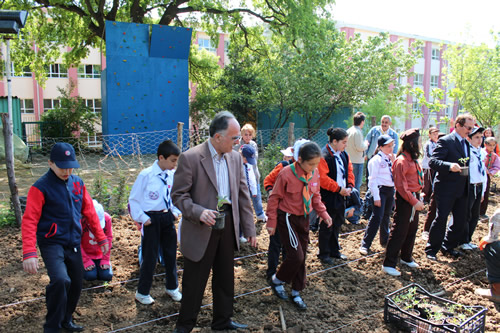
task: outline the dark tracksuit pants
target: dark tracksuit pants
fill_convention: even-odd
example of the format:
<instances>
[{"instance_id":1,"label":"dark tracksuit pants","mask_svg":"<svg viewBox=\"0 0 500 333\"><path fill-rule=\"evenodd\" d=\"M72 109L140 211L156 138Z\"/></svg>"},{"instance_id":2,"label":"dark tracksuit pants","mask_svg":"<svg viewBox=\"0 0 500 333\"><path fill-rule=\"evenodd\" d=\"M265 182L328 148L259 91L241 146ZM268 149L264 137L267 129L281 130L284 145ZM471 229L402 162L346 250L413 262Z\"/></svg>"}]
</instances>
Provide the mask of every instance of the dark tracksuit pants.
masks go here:
<instances>
[{"instance_id":1,"label":"dark tracksuit pants","mask_svg":"<svg viewBox=\"0 0 500 333\"><path fill-rule=\"evenodd\" d=\"M279 231L281 243L286 252L286 257L280 266L276 275L277 278L282 281L291 284L293 290L300 291L304 289L306 285L306 268L305 263L309 238L309 220L308 216L289 215L288 217L291 229L297 240L297 248L292 247L290 235L286 222L286 213L278 209L277 228Z\"/></svg>"},{"instance_id":2,"label":"dark tracksuit pants","mask_svg":"<svg viewBox=\"0 0 500 333\"><path fill-rule=\"evenodd\" d=\"M318 236L318 245L319 251L318 258L322 260L326 259L330 257L334 257L338 258L340 255L340 251L339 236L341 227L345 220L345 214L344 209L339 210L335 210L327 208L328 213L332 219L332 225L328 228L324 222L321 221Z\"/></svg>"},{"instance_id":3,"label":"dark tracksuit pants","mask_svg":"<svg viewBox=\"0 0 500 333\"><path fill-rule=\"evenodd\" d=\"M380 230L380 243L383 247L387 244L389 233L390 216L392 212L392 208L394 204L394 187L382 186L379 187L381 207L373 206L373 211L371 216L363 239L361 245L369 250L370 248L379 228Z\"/></svg>"},{"instance_id":4,"label":"dark tracksuit pants","mask_svg":"<svg viewBox=\"0 0 500 333\"><path fill-rule=\"evenodd\" d=\"M464 231L463 238L461 244L464 244L472 242L472 237L477 225L479 219L481 202L482 196L482 190L483 184L481 183L476 184L469 184L468 209L467 217L467 221L464 227Z\"/></svg>"},{"instance_id":5,"label":"dark tracksuit pants","mask_svg":"<svg viewBox=\"0 0 500 333\"><path fill-rule=\"evenodd\" d=\"M419 212L415 210L413 219L411 219L412 205L401 197L398 192L396 195L396 209L394 217L394 221L392 226L387 245L383 266L396 268L399 254L401 253L401 259L407 262L413 261L412 255L418 226ZM417 193L417 199L420 197Z\"/></svg>"},{"instance_id":6,"label":"dark tracksuit pants","mask_svg":"<svg viewBox=\"0 0 500 333\"><path fill-rule=\"evenodd\" d=\"M40 251L46 267L50 282L46 289L46 304L47 310L46 321L44 325L44 332L59 332L62 324L70 321L78 303L82 288L83 272L83 265L80 246L74 247L67 247L57 244L44 244L39 242Z\"/></svg>"},{"instance_id":7,"label":"dark tracksuit pants","mask_svg":"<svg viewBox=\"0 0 500 333\"><path fill-rule=\"evenodd\" d=\"M204 255L200 261L196 262L190 260L184 256L184 268L182 284L182 290L183 294L180 311L176 327L181 332L190 332L196 324L197 315L199 313L204 293L210 272L212 270L212 282L213 312L212 329L219 329L227 326L233 315L234 281L234 252L236 245L235 232L232 214L230 205L226 205L225 211L225 228L218 230L212 229L208 245Z\"/></svg>"},{"instance_id":8,"label":"dark tracksuit pants","mask_svg":"<svg viewBox=\"0 0 500 333\"><path fill-rule=\"evenodd\" d=\"M144 236L142 244L142 253L143 261L140 267L140 276L138 286L138 292L147 296L150 292L155 268L158 261L159 247L162 247L166 271L166 289L172 290L178 288L177 267L176 261L177 249L177 237L174 222L174 217L171 211L165 212L145 212L151 219L151 224L143 227Z\"/></svg>"},{"instance_id":9,"label":"dark tracksuit pants","mask_svg":"<svg viewBox=\"0 0 500 333\"><path fill-rule=\"evenodd\" d=\"M430 227L436 216L436 212L437 208L436 203L436 199L433 191L430 198L429 209L426 218L424 226L424 231L429 232Z\"/></svg>"},{"instance_id":10,"label":"dark tracksuit pants","mask_svg":"<svg viewBox=\"0 0 500 333\"><path fill-rule=\"evenodd\" d=\"M281 245L280 237L278 229L276 227L275 232L269 239L268 256L268 266L266 272L266 276L269 280L276 272L279 262L281 252L284 260L286 257L286 253L285 249Z\"/></svg>"}]
</instances>

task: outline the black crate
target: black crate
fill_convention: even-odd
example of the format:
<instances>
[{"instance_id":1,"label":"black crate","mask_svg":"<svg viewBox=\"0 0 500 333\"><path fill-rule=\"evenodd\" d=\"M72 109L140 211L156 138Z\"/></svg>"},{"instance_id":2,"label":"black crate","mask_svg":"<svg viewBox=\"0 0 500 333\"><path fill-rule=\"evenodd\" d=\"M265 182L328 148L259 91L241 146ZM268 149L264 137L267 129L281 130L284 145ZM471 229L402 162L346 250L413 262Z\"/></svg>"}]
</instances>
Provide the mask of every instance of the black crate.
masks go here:
<instances>
[{"instance_id":1,"label":"black crate","mask_svg":"<svg viewBox=\"0 0 500 333\"><path fill-rule=\"evenodd\" d=\"M469 333L484 332L485 324L486 308L479 306L466 306L432 295L418 284L413 283L390 294L385 296L384 313L384 318L385 322L394 324L398 329L410 332L423 333L440 332ZM443 322L437 322L426 315L431 312L425 310L431 309L442 308ZM451 318L451 313L445 309L464 309L467 313L463 319L455 318ZM397 303L401 302L404 298L413 293L414 290L415 295L411 301L406 301L405 309L401 308Z\"/></svg>"}]
</instances>

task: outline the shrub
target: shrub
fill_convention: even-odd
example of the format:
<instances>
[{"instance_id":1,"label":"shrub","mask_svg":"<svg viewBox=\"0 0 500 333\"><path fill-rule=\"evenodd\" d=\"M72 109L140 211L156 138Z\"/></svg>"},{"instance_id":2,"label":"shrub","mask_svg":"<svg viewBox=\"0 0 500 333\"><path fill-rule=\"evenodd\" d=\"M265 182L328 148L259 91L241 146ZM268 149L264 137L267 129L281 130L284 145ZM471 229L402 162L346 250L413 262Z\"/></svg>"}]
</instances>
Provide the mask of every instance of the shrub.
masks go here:
<instances>
[{"instance_id":1,"label":"shrub","mask_svg":"<svg viewBox=\"0 0 500 333\"><path fill-rule=\"evenodd\" d=\"M264 197L266 192L263 186L262 186L264 178L273 170L277 163L282 161L283 156L280 150L284 149L280 145L275 143L271 143L265 147L263 153L259 157L258 163L259 167L261 187L261 191Z\"/></svg>"}]
</instances>

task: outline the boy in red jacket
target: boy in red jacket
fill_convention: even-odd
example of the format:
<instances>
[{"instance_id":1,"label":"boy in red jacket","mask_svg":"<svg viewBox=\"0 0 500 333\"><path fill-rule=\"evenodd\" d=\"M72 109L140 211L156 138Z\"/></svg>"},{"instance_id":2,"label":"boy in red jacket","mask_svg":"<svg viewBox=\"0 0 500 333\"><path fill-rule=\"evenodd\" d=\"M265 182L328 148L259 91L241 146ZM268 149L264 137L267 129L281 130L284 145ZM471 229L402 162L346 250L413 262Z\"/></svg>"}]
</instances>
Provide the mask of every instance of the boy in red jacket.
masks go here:
<instances>
[{"instance_id":1,"label":"boy in red jacket","mask_svg":"<svg viewBox=\"0 0 500 333\"><path fill-rule=\"evenodd\" d=\"M51 151L49 163L50 170L36 181L28 192L26 210L22 220L23 262L23 270L31 274L37 273L39 267L36 248L37 242L51 283L46 287L46 298L47 314L43 332L59 332L61 327L74 332L83 331L83 327L75 324L71 318L78 302L82 287L83 271L82 255L80 249L81 235L82 231L80 221L83 216L89 221L89 226L95 237L104 255L109 249L108 240L100 227L98 218L90 196L81 178L72 174L74 168L79 168L74 149L70 144L61 142L55 144Z\"/></svg>"}]
</instances>

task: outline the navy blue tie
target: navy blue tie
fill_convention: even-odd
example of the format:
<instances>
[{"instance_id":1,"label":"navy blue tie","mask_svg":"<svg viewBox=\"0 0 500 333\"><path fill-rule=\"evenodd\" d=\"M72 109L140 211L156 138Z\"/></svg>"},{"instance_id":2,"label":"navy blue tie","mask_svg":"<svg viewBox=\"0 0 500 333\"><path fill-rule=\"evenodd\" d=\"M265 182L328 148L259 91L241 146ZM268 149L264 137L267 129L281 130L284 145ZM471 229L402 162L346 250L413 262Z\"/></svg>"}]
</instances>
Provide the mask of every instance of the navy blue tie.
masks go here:
<instances>
[{"instance_id":1,"label":"navy blue tie","mask_svg":"<svg viewBox=\"0 0 500 333\"><path fill-rule=\"evenodd\" d=\"M483 177L485 174L485 172L483 167L482 164L483 163L480 157L480 153L478 151L474 150L472 150L472 151L476 157L478 161L478 168L479 172Z\"/></svg>"},{"instance_id":2,"label":"navy blue tie","mask_svg":"<svg viewBox=\"0 0 500 333\"><path fill-rule=\"evenodd\" d=\"M163 198L166 205L166 209L169 210L170 210L169 190L167 179L168 179L168 174L166 173L165 173L163 178L161 173L158 175L164 184L165 186L165 191L164 196Z\"/></svg>"},{"instance_id":3,"label":"navy blue tie","mask_svg":"<svg viewBox=\"0 0 500 333\"><path fill-rule=\"evenodd\" d=\"M342 161L340 157L336 154L334 154L335 157L338 163L338 165L342 174L344 178L346 178L345 175L345 169Z\"/></svg>"},{"instance_id":4,"label":"navy blue tie","mask_svg":"<svg viewBox=\"0 0 500 333\"><path fill-rule=\"evenodd\" d=\"M467 150L466 139L462 139L462 144L465 156L466 158L468 155Z\"/></svg>"}]
</instances>

